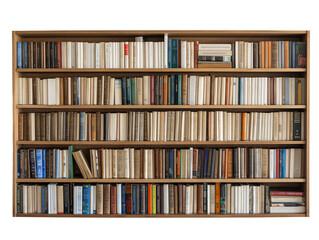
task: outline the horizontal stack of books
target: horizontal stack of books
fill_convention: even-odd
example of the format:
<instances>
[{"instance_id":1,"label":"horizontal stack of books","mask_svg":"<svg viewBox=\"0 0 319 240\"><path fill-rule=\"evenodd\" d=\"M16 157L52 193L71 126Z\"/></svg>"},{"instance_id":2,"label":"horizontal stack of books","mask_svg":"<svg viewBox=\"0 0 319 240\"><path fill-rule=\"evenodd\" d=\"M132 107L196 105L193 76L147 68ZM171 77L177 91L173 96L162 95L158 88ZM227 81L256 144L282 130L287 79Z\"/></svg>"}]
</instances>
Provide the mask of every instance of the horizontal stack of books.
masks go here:
<instances>
[{"instance_id":1,"label":"horizontal stack of books","mask_svg":"<svg viewBox=\"0 0 319 240\"><path fill-rule=\"evenodd\" d=\"M199 45L198 56L198 67L201 68L231 68L232 66L232 57L233 53L232 48L232 44L204 44L200 43Z\"/></svg>"},{"instance_id":2,"label":"horizontal stack of books","mask_svg":"<svg viewBox=\"0 0 319 240\"><path fill-rule=\"evenodd\" d=\"M271 202L270 213L304 213L305 211L305 203L304 196L303 192L299 191L285 190L272 190L274 191L270 191L270 198Z\"/></svg>"}]
</instances>

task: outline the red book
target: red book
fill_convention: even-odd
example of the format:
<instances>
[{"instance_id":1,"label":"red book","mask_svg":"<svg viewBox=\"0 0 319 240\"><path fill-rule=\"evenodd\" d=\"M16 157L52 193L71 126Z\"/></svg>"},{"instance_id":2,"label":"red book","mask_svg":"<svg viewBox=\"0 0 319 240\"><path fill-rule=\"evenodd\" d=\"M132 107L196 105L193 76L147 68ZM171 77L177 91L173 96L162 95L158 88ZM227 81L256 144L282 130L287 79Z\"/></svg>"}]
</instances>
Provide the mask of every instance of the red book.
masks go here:
<instances>
[{"instance_id":1,"label":"red book","mask_svg":"<svg viewBox=\"0 0 319 240\"><path fill-rule=\"evenodd\" d=\"M131 195L132 197L131 192L132 192L131 189L131 184L127 184L125 188L126 206L126 212L127 214L131 214L132 210L132 199Z\"/></svg>"},{"instance_id":2,"label":"red book","mask_svg":"<svg viewBox=\"0 0 319 240\"><path fill-rule=\"evenodd\" d=\"M152 213L152 184L148 184L148 214L151 215Z\"/></svg>"},{"instance_id":3,"label":"red book","mask_svg":"<svg viewBox=\"0 0 319 240\"><path fill-rule=\"evenodd\" d=\"M303 196L303 192L293 191L271 191L270 194L272 196Z\"/></svg>"}]
</instances>

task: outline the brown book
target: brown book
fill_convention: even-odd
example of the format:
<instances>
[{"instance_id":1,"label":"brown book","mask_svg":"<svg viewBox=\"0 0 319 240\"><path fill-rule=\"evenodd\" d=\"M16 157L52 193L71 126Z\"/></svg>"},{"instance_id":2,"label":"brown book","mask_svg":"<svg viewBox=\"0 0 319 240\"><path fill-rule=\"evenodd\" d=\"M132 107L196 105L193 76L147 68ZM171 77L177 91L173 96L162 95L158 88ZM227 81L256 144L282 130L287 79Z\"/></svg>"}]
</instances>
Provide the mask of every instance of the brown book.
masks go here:
<instances>
[{"instance_id":1,"label":"brown book","mask_svg":"<svg viewBox=\"0 0 319 240\"><path fill-rule=\"evenodd\" d=\"M194 44L194 68L198 68L198 55L199 45L199 41L195 41Z\"/></svg>"},{"instance_id":2,"label":"brown book","mask_svg":"<svg viewBox=\"0 0 319 240\"><path fill-rule=\"evenodd\" d=\"M103 214L110 214L110 184L104 184L103 187Z\"/></svg>"},{"instance_id":3,"label":"brown book","mask_svg":"<svg viewBox=\"0 0 319 240\"><path fill-rule=\"evenodd\" d=\"M112 214L116 214L117 212L117 189L116 185L111 185L110 190L110 213Z\"/></svg>"},{"instance_id":4,"label":"brown book","mask_svg":"<svg viewBox=\"0 0 319 240\"><path fill-rule=\"evenodd\" d=\"M91 171L88 165L84 155L83 154L82 150L78 150L80 151L73 152L73 154L75 161L77 164L84 179L85 178L93 178L92 172Z\"/></svg>"},{"instance_id":5,"label":"brown book","mask_svg":"<svg viewBox=\"0 0 319 240\"><path fill-rule=\"evenodd\" d=\"M215 212L216 214L220 214L220 183L216 183L215 188Z\"/></svg>"},{"instance_id":6,"label":"brown book","mask_svg":"<svg viewBox=\"0 0 319 240\"><path fill-rule=\"evenodd\" d=\"M100 215L104 214L103 213L103 205L104 201L103 196L104 198L103 189L103 184L97 184L96 187L96 213Z\"/></svg>"}]
</instances>

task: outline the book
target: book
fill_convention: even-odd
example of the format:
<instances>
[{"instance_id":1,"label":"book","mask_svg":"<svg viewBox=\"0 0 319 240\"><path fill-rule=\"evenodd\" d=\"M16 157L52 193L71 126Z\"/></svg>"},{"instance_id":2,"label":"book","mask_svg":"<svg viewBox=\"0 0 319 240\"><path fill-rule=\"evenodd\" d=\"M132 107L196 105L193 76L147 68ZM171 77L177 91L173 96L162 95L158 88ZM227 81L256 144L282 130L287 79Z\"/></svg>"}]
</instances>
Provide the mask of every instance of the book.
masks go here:
<instances>
[{"instance_id":1,"label":"book","mask_svg":"<svg viewBox=\"0 0 319 240\"><path fill-rule=\"evenodd\" d=\"M76 163L80 170L82 174L83 178L93 178L92 172L91 171L88 165L87 161L84 156L82 151L81 150L79 151L73 152L73 155Z\"/></svg>"}]
</instances>

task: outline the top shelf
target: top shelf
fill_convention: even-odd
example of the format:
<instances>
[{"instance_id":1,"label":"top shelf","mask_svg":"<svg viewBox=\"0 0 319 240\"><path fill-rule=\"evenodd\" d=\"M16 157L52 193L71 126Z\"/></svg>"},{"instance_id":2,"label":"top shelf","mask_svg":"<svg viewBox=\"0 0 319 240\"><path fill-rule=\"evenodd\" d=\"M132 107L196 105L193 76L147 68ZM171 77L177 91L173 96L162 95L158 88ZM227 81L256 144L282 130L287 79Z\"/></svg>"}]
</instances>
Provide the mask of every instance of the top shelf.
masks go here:
<instances>
[{"instance_id":1,"label":"top shelf","mask_svg":"<svg viewBox=\"0 0 319 240\"><path fill-rule=\"evenodd\" d=\"M44 69L38 68L34 69L26 68L22 68L20 69L16 69L16 72L21 73L301 73L306 72L306 68L259 68L251 69L229 68L140 68L124 69L120 68L108 69L103 68L98 69L90 68L74 68L70 69L50 68L42 68Z\"/></svg>"},{"instance_id":2,"label":"top shelf","mask_svg":"<svg viewBox=\"0 0 319 240\"><path fill-rule=\"evenodd\" d=\"M268 30L254 31L256 30L155 30L136 30L104 31L99 30L81 31L65 31L14 31L13 33L21 37L84 37L88 36L91 37L97 37L120 36L124 36L141 35L148 36L161 35L165 33L169 35L178 36L194 36L217 37L227 37L242 36L246 37L261 36L265 36L269 37L276 36L301 36L307 34L307 31L301 30L288 31Z\"/></svg>"}]
</instances>

